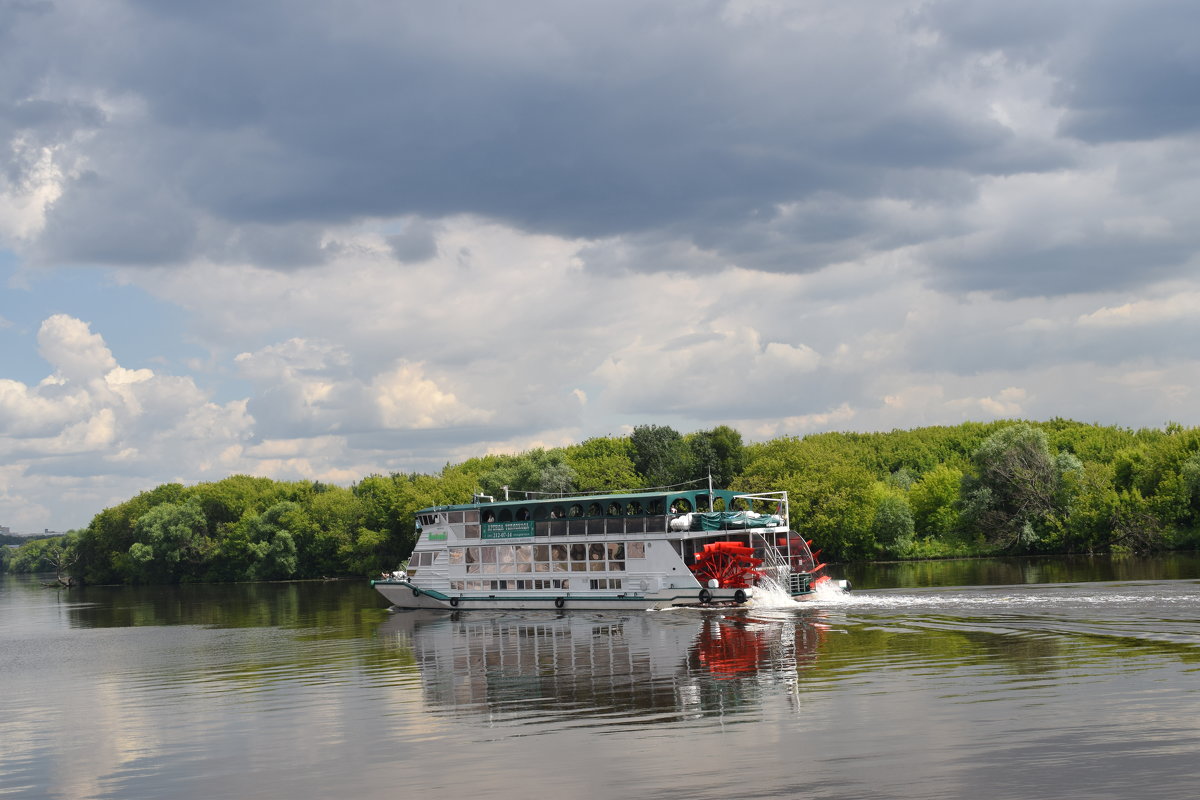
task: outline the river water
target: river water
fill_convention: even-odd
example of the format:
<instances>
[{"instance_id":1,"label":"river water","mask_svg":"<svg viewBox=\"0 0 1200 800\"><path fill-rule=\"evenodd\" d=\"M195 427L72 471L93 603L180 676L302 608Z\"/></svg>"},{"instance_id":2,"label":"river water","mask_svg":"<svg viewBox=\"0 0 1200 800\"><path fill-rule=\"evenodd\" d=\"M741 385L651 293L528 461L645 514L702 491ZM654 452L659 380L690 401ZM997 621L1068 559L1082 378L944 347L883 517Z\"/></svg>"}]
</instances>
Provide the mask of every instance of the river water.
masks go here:
<instances>
[{"instance_id":1,"label":"river water","mask_svg":"<svg viewBox=\"0 0 1200 800\"><path fill-rule=\"evenodd\" d=\"M393 797L602 798L1192 798L1200 794L1200 557L1175 556L1153 560L1060 559L875 565L844 574L857 589L804 603L730 612L687 610L635 613L390 612L364 581L55 591L27 578L0 577L0 795L27 798L389 798Z\"/></svg>"}]
</instances>

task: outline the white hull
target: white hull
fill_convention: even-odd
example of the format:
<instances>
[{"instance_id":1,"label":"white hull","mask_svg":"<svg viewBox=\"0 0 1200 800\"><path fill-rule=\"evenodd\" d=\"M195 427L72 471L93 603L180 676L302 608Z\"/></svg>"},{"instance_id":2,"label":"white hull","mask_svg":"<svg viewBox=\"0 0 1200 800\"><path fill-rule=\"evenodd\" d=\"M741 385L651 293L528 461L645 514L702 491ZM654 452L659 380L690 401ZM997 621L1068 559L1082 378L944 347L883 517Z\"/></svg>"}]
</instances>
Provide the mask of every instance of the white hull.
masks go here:
<instances>
[{"instance_id":1,"label":"white hull","mask_svg":"<svg viewBox=\"0 0 1200 800\"><path fill-rule=\"evenodd\" d=\"M505 610L639 610L706 605L743 605L752 599L754 590L724 589L703 590L698 585L693 589L671 589L654 593L632 593L622 596L561 593L530 593L520 596L455 594L447 595L440 592L420 589L407 582L397 580L373 581L374 586L396 609ZM800 598L813 593L794 596Z\"/></svg>"}]
</instances>

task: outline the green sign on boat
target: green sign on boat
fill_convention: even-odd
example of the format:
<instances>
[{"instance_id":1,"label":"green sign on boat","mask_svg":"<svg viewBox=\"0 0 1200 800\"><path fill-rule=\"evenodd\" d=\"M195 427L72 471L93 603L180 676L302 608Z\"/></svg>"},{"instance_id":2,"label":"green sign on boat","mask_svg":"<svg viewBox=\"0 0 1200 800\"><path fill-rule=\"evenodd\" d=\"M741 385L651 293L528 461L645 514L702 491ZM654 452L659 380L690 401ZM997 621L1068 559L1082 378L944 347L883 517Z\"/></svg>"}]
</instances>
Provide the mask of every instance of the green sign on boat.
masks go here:
<instances>
[{"instance_id":1,"label":"green sign on boat","mask_svg":"<svg viewBox=\"0 0 1200 800\"><path fill-rule=\"evenodd\" d=\"M534 537L534 521L513 521L510 522L482 523L482 539L512 539Z\"/></svg>"}]
</instances>

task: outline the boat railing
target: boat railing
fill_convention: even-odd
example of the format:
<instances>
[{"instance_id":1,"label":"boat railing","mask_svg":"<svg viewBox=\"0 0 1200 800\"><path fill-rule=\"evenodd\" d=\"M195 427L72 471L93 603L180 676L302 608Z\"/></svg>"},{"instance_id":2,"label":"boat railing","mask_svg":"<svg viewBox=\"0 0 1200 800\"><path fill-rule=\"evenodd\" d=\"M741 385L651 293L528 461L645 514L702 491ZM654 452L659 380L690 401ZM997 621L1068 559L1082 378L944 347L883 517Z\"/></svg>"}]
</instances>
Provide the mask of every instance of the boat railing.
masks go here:
<instances>
[{"instance_id":1,"label":"boat railing","mask_svg":"<svg viewBox=\"0 0 1200 800\"><path fill-rule=\"evenodd\" d=\"M776 532L772 530L767 532L755 531L751 533L751 545L758 556L762 558L764 569L771 571L781 579L790 571L788 559L775 544L774 539Z\"/></svg>"}]
</instances>

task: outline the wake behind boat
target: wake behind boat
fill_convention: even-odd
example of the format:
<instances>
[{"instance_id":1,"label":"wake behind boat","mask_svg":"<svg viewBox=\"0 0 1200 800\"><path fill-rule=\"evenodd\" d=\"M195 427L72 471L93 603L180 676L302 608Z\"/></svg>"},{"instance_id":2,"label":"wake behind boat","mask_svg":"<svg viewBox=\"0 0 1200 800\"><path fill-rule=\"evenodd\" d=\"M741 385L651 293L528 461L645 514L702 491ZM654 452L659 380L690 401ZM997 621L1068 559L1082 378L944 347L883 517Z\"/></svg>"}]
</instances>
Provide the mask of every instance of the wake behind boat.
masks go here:
<instances>
[{"instance_id":1,"label":"wake behind boat","mask_svg":"<svg viewBox=\"0 0 1200 800\"><path fill-rule=\"evenodd\" d=\"M788 528L788 493L744 494L726 490L690 490L587 495L500 501L477 495L471 503L422 509L417 515L418 543L406 567L371 583L393 606L401 608L520 609L637 609L719 604L744 605L768 585L781 587L792 598L810 597L827 578L808 541Z\"/></svg>"}]
</instances>

